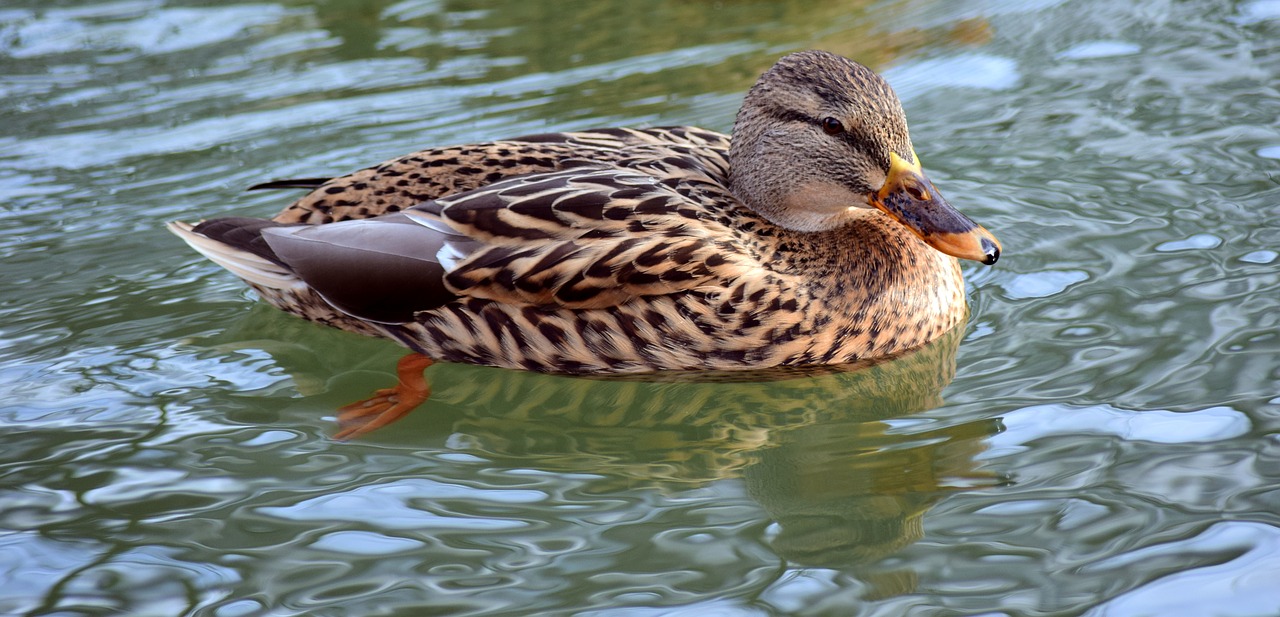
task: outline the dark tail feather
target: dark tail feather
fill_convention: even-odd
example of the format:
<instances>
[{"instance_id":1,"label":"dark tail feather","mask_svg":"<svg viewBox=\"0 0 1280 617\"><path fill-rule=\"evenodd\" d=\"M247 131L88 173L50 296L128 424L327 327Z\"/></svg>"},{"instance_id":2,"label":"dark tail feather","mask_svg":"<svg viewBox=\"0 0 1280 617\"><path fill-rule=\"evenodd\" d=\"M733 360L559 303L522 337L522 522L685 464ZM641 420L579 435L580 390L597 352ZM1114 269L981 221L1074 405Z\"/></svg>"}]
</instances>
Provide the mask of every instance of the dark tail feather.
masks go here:
<instances>
[{"instance_id":1,"label":"dark tail feather","mask_svg":"<svg viewBox=\"0 0 1280 617\"><path fill-rule=\"evenodd\" d=\"M195 226L192 231L198 234L236 248L243 250L283 266L287 267L263 238L262 231L268 228L291 226L269 220L244 217L226 217L203 221Z\"/></svg>"},{"instance_id":2,"label":"dark tail feather","mask_svg":"<svg viewBox=\"0 0 1280 617\"><path fill-rule=\"evenodd\" d=\"M291 179L276 180L257 184L251 186L246 189L247 191L277 189L314 189L329 181L332 178L297 178Z\"/></svg>"}]
</instances>

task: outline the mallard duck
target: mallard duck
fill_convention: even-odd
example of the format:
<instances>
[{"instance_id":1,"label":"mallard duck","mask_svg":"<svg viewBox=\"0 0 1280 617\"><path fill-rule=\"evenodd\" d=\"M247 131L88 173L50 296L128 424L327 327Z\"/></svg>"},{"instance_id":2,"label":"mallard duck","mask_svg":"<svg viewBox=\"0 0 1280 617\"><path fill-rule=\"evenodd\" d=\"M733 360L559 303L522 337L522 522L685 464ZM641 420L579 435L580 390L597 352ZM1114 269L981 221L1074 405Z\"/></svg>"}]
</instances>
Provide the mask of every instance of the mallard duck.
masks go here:
<instances>
[{"instance_id":1,"label":"mallard duck","mask_svg":"<svg viewBox=\"0 0 1280 617\"><path fill-rule=\"evenodd\" d=\"M420 151L341 177L274 181L251 188L312 188L273 219L217 218L196 224L170 223L170 229L204 255L241 277L272 305L306 319L353 332L389 338L415 351L400 364L401 385L372 409L426 396L420 371L434 359L536 371L587 374L682 370L727 370L845 363L896 354L934 340L961 322L967 311L958 258L993 264L1001 252L996 238L950 205L926 177L912 146L902 106L887 81L857 62L823 51L804 51L782 57L747 93L730 136L694 127L609 129L548 134Z\"/></svg>"}]
</instances>

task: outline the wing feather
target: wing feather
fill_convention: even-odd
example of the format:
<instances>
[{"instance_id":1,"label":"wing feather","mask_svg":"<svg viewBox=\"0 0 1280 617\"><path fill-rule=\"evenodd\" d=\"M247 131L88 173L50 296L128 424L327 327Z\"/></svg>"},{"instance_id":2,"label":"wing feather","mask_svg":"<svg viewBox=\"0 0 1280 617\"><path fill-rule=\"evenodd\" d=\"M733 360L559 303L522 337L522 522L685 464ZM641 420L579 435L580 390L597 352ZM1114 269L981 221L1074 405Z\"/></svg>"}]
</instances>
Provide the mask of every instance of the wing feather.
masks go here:
<instances>
[{"instance_id":1,"label":"wing feather","mask_svg":"<svg viewBox=\"0 0 1280 617\"><path fill-rule=\"evenodd\" d=\"M514 304L553 305L574 309L605 308L641 297L671 294L702 288L716 288L761 266L731 241L735 234L709 212L701 213L697 200L650 175L626 168L601 166L509 179L481 189L424 204L404 211L409 218L437 230L445 224L453 233L473 241L468 244L451 243L445 283L457 295Z\"/></svg>"}]
</instances>

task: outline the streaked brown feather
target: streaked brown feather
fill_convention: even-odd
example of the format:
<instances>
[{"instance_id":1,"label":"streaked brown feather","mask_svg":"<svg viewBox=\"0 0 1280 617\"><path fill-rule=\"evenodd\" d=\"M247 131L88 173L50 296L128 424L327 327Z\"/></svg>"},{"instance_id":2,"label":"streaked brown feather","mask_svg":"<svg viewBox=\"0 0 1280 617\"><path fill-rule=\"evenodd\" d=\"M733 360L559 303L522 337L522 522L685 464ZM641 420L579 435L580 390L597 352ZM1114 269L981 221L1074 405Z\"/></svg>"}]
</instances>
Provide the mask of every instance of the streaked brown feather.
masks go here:
<instances>
[{"instance_id":1,"label":"streaked brown feather","mask_svg":"<svg viewBox=\"0 0 1280 617\"><path fill-rule=\"evenodd\" d=\"M966 311L959 265L880 212L850 208L837 228L795 232L740 201L730 187L730 137L690 126L558 133L420 151L323 183L262 226L272 255L262 254L263 242L236 240L223 251L187 226L174 231L220 263L229 263L272 304L304 318L354 332L388 337L432 358L550 372L615 373L667 370L715 370L836 364L891 355L933 341L961 321ZM775 197L795 172L805 179L826 170L810 166L769 176L756 196ZM754 173L789 165L785 153L745 151ZM774 103L816 105L805 97L805 72ZM752 124L744 134L766 134L769 107L739 115ZM906 121L894 116L883 135L902 150ZM347 241L342 221L368 219L363 240ZM901 114L895 99L867 113ZM840 173L867 169L863 159ZM394 233L378 234L379 225L395 226ZM239 239L240 231L218 232Z\"/></svg>"},{"instance_id":2,"label":"streaked brown feather","mask_svg":"<svg viewBox=\"0 0 1280 617\"><path fill-rule=\"evenodd\" d=\"M516 304L553 305L574 309L611 307L635 298L676 293L743 276L760 265L740 257L742 250L733 243L734 230L710 216L694 226L683 211L688 209L690 196L706 189L701 187L668 186L653 176L615 167L528 176L406 210L409 217L426 217L445 222L463 236L482 241L446 275L446 283L458 295ZM708 205L727 196L706 194Z\"/></svg>"},{"instance_id":3,"label":"streaked brown feather","mask_svg":"<svg viewBox=\"0 0 1280 617\"><path fill-rule=\"evenodd\" d=\"M666 146L709 147L726 151L729 139L722 134L693 127L668 127L649 129L602 129L591 131L544 134L486 143L421 150L323 183L273 218L276 222L318 224L371 217L402 210L424 202L487 186L503 179L527 174L558 171L586 163L610 162L624 156L626 148L645 145ZM258 185L254 188L292 187L288 180Z\"/></svg>"}]
</instances>

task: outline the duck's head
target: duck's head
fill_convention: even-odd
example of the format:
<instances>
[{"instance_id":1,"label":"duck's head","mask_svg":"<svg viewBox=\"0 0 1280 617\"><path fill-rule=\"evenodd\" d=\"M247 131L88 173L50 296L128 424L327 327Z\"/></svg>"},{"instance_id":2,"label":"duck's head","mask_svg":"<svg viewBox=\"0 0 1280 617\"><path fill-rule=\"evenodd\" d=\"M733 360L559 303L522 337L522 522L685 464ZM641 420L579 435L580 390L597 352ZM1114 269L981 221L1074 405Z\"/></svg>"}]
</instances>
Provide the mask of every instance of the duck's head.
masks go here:
<instances>
[{"instance_id":1,"label":"duck's head","mask_svg":"<svg viewBox=\"0 0 1280 617\"><path fill-rule=\"evenodd\" d=\"M735 122L730 151L731 189L740 200L777 225L799 231L828 231L852 222L863 208L877 208L946 255L992 264L999 258L1000 246L994 236L949 204L925 176L911 144L904 113L896 95L882 78L864 66L837 55L820 51L805 51L785 56L759 79L747 95Z\"/></svg>"}]
</instances>

